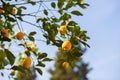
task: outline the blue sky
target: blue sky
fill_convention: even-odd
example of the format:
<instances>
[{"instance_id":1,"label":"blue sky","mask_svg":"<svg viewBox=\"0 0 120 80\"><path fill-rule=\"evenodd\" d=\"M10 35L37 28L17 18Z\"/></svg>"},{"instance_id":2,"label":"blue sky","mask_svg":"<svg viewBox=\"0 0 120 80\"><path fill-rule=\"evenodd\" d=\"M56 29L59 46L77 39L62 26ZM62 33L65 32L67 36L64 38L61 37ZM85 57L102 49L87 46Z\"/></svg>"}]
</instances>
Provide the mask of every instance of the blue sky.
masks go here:
<instances>
[{"instance_id":1,"label":"blue sky","mask_svg":"<svg viewBox=\"0 0 120 80\"><path fill-rule=\"evenodd\" d=\"M120 71L120 62L119 64L120 56L120 37L119 38L120 30L120 9L119 0L96 0L92 1L90 0L90 2L89 2L91 6L85 11L85 13L84 17L82 17L80 24L82 24L84 29L88 30L88 34L91 38L92 39L88 42L91 46L92 47L88 49L87 53L83 56L84 60L90 63L90 66L94 69L88 74L89 80L120 80L120 75L119 77Z\"/></svg>"},{"instance_id":2,"label":"blue sky","mask_svg":"<svg viewBox=\"0 0 120 80\"><path fill-rule=\"evenodd\" d=\"M88 35L92 38L87 42L90 44L91 48L89 48L84 56L82 56L85 61L88 62L89 62L91 68L93 68L93 69L88 75L89 80L120 80L120 75L119 77L120 71L120 62L119 64L120 56L120 35L119 37L120 31L120 4L119 6L120 1L118 0L86 0L84 1L90 4L90 5L91 6L84 10L82 10L84 16L79 19L76 17L72 18L77 20L82 28L88 31ZM45 76L51 76L48 74L46 75L46 71L41 78L38 79L45 80L50 80L45 78L47 77ZM54 63L51 63L51 65L49 65L47 69L50 67L54 67L52 65ZM54 54L54 51L51 51L50 55Z\"/></svg>"}]
</instances>

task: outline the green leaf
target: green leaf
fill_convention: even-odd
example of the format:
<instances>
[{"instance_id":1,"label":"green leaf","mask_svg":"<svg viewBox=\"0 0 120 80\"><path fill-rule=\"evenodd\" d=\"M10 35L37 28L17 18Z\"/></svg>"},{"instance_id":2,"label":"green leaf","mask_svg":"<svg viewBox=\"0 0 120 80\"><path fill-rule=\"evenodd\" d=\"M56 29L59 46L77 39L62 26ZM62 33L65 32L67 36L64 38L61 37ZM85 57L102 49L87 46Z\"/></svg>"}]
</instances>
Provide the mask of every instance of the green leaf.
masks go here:
<instances>
[{"instance_id":1,"label":"green leaf","mask_svg":"<svg viewBox=\"0 0 120 80\"><path fill-rule=\"evenodd\" d=\"M35 41L34 37L30 36L28 38L30 39L28 40Z\"/></svg>"},{"instance_id":2,"label":"green leaf","mask_svg":"<svg viewBox=\"0 0 120 80\"><path fill-rule=\"evenodd\" d=\"M34 36L36 34L35 30L34 32L30 32L29 35L30 36Z\"/></svg>"},{"instance_id":3,"label":"green leaf","mask_svg":"<svg viewBox=\"0 0 120 80\"><path fill-rule=\"evenodd\" d=\"M5 49L5 52L7 56L7 58L9 61L11 65L13 65L15 61L15 56L12 54L14 53L12 53L7 49Z\"/></svg>"},{"instance_id":4,"label":"green leaf","mask_svg":"<svg viewBox=\"0 0 120 80\"><path fill-rule=\"evenodd\" d=\"M58 4L57 5L60 10L63 6L65 1L65 0L58 0Z\"/></svg>"},{"instance_id":5,"label":"green leaf","mask_svg":"<svg viewBox=\"0 0 120 80\"><path fill-rule=\"evenodd\" d=\"M89 6L89 4L85 3L83 4L77 3L80 7L84 9L88 7L86 6Z\"/></svg>"},{"instance_id":6,"label":"green leaf","mask_svg":"<svg viewBox=\"0 0 120 80\"><path fill-rule=\"evenodd\" d=\"M65 10L67 10L73 6L73 2L71 1L66 5Z\"/></svg>"},{"instance_id":7,"label":"green leaf","mask_svg":"<svg viewBox=\"0 0 120 80\"><path fill-rule=\"evenodd\" d=\"M29 3L33 5L37 4L36 3L36 2L29 0L28 0L28 4Z\"/></svg>"},{"instance_id":8,"label":"green leaf","mask_svg":"<svg viewBox=\"0 0 120 80\"><path fill-rule=\"evenodd\" d=\"M44 65L41 61L38 61L38 64L35 66L38 66L45 67L45 63Z\"/></svg>"},{"instance_id":9,"label":"green leaf","mask_svg":"<svg viewBox=\"0 0 120 80\"><path fill-rule=\"evenodd\" d=\"M25 68L24 68L21 66L13 66L11 69L20 71L21 72L25 73Z\"/></svg>"},{"instance_id":10,"label":"green leaf","mask_svg":"<svg viewBox=\"0 0 120 80\"><path fill-rule=\"evenodd\" d=\"M41 61L52 61L54 59L47 58L45 58Z\"/></svg>"},{"instance_id":11,"label":"green leaf","mask_svg":"<svg viewBox=\"0 0 120 80\"><path fill-rule=\"evenodd\" d=\"M10 42L12 40L7 37L3 37L1 38L0 36L0 41L6 41Z\"/></svg>"},{"instance_id":12,"label":"green leaf","mask_svg":"<svg viewBox=\"0 0 120 80\"><path fill-rule=\"evenodd\" d=\"M74 26L78 24L74 21L70 21L68 24L68 26Z\"/></svg>"},{"instance_id":13,"label":"green leaf","mask_svg":"<svg viewBox=\"0 0 120 80\"><path fill-rule=\"evenodd\" d=\"M56 6L55 2L52 2L51 5L54 9Z\"/></svg>"},{"instance_id":14,"label":"green leaf","mask_svg":"<svg viewBox=\"0 0 120 80\"><path fill-rule=\"evenodd\" d=\"M25 9L23 10L27 9L25 6L21 6L18 8L23 9Z\"/></svg>"},{"instance_id":15,"label":"green leaf","mask_svg":"<svg viewBox=\"0 0 120 80\"><path fill-rule=\"evenodd\" d=\"M90 48L90 47L86 42L82 41L79 41L85 46L86 48L86 46Z\"/></svg>"},{"instance_id":16,"label":"green leaf","mask_svg":"<svg viewBox=\"0 0 120 80\"><path fill-rule=\"evenodd\" d=\"M83 14L76 10L74 11L71 12L71 13L78 16L83 16Z\"/></svg>"},{"instance_id":17,"label":"green leaf","mask_svg":"<svg viewBox=\"0 0 120 80\"><path fill-rule=\"evenodd\" d=\"M6 55L5 54L2 49L1 51L0 49L0 62L4 62L2 61L4 60Z\"/></svg>"},{"instance_id":18,"label":"green leaf","mask_svg":"<svg viewBox=\"0 0 120 80\"><path fill-rule=\"evenodd\" d=\"M48 15L48 11L45 9L44 10L44 14L47 15Z\"/></svg>"},{"instance_id":19,"label":"green leaf","mask_svg":"<svg viewBox=\"0 0 120 80\"><path fill-rule=\"evenodd\" d=\"M38 55L38 59L41 59L47 57L47 53L39 53Z\"/></svg>"},{"instance_id":20,"label":"green leaf","mask_svg":"<svg viewBox=\"0 0 120 80\"><path fill-rule=\"evenodd\" d=\"M43 74L42 70L38 68L36 68L34 69L38 71L37 72L41 75Z\"/></svg>"}]
</instances>

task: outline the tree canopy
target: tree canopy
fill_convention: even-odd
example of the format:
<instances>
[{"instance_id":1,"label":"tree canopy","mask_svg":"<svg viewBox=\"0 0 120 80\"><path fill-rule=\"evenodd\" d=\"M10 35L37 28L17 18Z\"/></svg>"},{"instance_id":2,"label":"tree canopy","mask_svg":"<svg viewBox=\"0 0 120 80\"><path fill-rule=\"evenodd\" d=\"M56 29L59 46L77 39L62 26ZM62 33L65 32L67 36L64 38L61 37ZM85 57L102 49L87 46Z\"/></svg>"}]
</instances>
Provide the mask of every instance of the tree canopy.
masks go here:
<instances>
[{"instance_id":1,"label":"tree canopy","mask_svg":"<svg viewBox=\"0 0 120 80\"><path fill-rule=\"evenodd\" d=\"M81 50L80 49L77 45L79 44L84 46L85 47L91 47L87 44L87 40L90 39L87 35L86 36L87 32L86 30L82 30L80 26L77 21L72 19L75 15L79 17L84 15L80 12L80 9L86 9L89 4L85 3L84 0L0 0L0 70L10 70L8 71L15 70L12 72L19 71L25 73L30 69L31 65L34 65L34 68L41 76L43 72L42 73L41 67L45 67L45 62L48 62L54 60L54 59L49 58L46 56L50 53L42 52L38 49L40 49L37 45L36 41L45 42L47 46L48 45L54 46L58 47L58 50L61 50L63 55L65 58L59 61L63 63L66 62L73 68L75 65L75 61L81 59L79 58L83 55ZM21 56L16 56L16 53L15 53L10 49L13 48L18 51L17 52L21 54ZM32 27L27 26L27 27L22 25L26 24L28 24L32 26ZM26 30L30 30L28 29L32 29L32 31L26 32ZM1 72L1 76L5 76L3 72ZM14 76L12 75L8 75L11 79L16 77L11 77L9 76ZM36 27L39 30L35 30ZM42 36L42 40L40 36L40 34ZM19 48L23 48L21 49L19 51ZM22 58L19 57L23 56L22 57Z\"/></svg>"}]
</instances>

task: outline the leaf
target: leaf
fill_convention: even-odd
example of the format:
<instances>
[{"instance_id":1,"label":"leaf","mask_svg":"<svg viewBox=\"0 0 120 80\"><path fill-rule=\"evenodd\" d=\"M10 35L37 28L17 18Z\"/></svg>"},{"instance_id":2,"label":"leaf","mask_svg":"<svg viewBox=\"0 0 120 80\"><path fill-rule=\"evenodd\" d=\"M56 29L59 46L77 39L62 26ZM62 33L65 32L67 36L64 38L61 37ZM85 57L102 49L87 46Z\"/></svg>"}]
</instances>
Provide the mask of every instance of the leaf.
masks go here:
<instances>
[{"instance_id":1,"label":"leaf","mask_svg":"<svg viewBox=\"0 0 120 80\"><path fill-rule=\"evenodd\" d=\"M15 61L15 56L7 49L5 49L5 52L7 56L7 58L9 61L11 65L13 65Z\"/></svg>"},{"instance_id":2,"label":"leaf","mask_svg":"<svg viewBox=\"0 0 120 80\"><path fill-rule=\"evenodd\" d=\"M35 41L34 37L30 36L28 38L30 39L28 40Z\"/></svg>"},{"instance_id":3,"label":"leaf","mask_svg":"<svg viewBox=\"0 0 120 80\"><path fill-rule=\"evenodd\" d=\"M73 2L71 1L66 5L65 10L67 10L73 6Z\"/></svg>"},{"instance_id":4,"label":"leaf","mask_svg":"<svg viewBox=\"0 0 120 80\"><path fill-rule=\"evenodd\" d=\"M28 4L29 3L33 5L35 5L37 3L30 0L28 0Z\"/></svg>"},{"instance_id":5,"label":"leaf","mask_svg":"<svg viewBox=\"0 0 120 80\"><path fill-rule=\"evenodd\" d=\"M16 17L21 21L23 21L22 17Z\"/></svg>"},{"instance_id":6,"label":"leaf","mask_svg":"<svg viewBox=\"0 0 120 80\"><path fill-rule=\"evenodd\" d=\"M65 1L65 0L58 0L58 4L57 5L60 10L63 6Z\"/></svg>"},{"instance_id":7,"label":"leaf","mask_svg":"<svg viewBox=\"0 0 120 80\"><path fill-rule=\"evenodd\" d=\"M55 2L52 2L51 5L54 9L56 6Z\"/></svg>"},{"instance_id":8,"label":"leaf","mask_svg":"<svg viewBox=\"0 0 120 80\"><path fill-rule=\"evenodd\" d=\"M0 62L4 62L2 61L4 60L6 55L5 54L2 49L1 51L0 49Z\"/></svg>"},{"instance_id":9,"label":"leaf","mask_svg":"<svg viewBox=\"0 0 120 80\"><path fill-rule=\"evenodd\" d=\"M78 24L74 21L71 21L67 24L70 26L74 26Z\"/></svg>"},{"instance_id":10,"label":"leaf","mask_svg":"<svg viewBox=\"0 0 120 80\"><path fill-rule=\"evenodd\" d=\"M38 59L41 59L47 57L47 53L42 53L38 54Z\"/></svg>"},{"instance_id":11,"label":"leaf","mask_svg":"<svg viewBox=\"0 0 120 80\"><path fill-rule=\"evenodd\" d=\"M77 3L80 7L84 9L88 7L86 6L89 6L89 4L85 3L83 4Z\"/></svg>"},{"instance_id":12,"label":"leaf","mask_svg":"<svg viewBox=\"0 0 120 80\"><path fill-rule=\"evenodd\" d=\"M45 9L44 10L44 14L47 15L48 15L48 11Z\"/></svg>"},{"instance_id":13,"label":"leaf","mask_svg":"<svg viewBox=\"0 0 120 80\"><path fill-rule=\"evenodd\" d=\"M24 68L21 66L13 66L11 69L20 71L21 72L25 73L25 68Z\"/></svg>"},{"instance_id":14,"label":"leaf","mask_svg":"<svg viewBox=\"0 0 120 80\"><path fill-rule=\"evenodd\" d=\"M52 61L54 59L47 58L45 58L41 61Z\"/></svg>"},{"instance_id":15,"label":"leaf","mask_svg":"<svg viewBox=\"0 0 120 80\"><path fill-rule=\"evenodd\" d=\"M86 46L90 48L90 47L86 42L82 41L79 41L85 46L86 48Z\"/></svg>"},{"instance_id":16,"label":"leaf","mask_svg":"<svg viewBox=\"0 0 120 80\"><path fill-rule=\"evenodd\" d=\"M18 8L26 10L27 8L25 6L21 6Z\"/></svg>"},{"instance_id":17,"label":"leaf","mask_svg":"<svg viewBox=\"0 0 120 80\"><path fill-rule=\"evenodd\" d=\"M38 64L35 66L38 66L45 67L45 63L44 65L41 61L38 61Z\"/></svg>"},{"instance_id":18,"label":"leaf","mask_svg":"<svg viewBox=\"0 0 120 80\"><path fill-rule=\"evenodd\" d=\"M7 37L3 37L1 38L0 36L0 41L6 41L10 42L12 40Z\"/></svg>"},{"instance_id":19,"label":"leaf","mask_svg":"<svg viewBox=\"0 0 120 80\"><path fill-rule=\"evenodd\" d=\"M38 71L37 72L41 75L43 74L42 70L38 68L36 68L34 69Z\"/></svg>"},{"instance_id":20,"label":"leaf","mask_svg":"<svg viewBox=\"0 0 120 80\"><path fill-rule=\"evenodd\" d=\"M30 32L29 35L30 36L34 36L36 34L35 30L34 32Z\"/></svg>"},{"instance_id":21,"label":"leaf","mask_svg":"<svg viewBox=\"0 0 120 80\"><path fill-rule=\"evenodd\" d=\"M76 10L74 11L71 12L71 13L78 16L83 16L83 14Z\"/></svg>"}]
</instances>

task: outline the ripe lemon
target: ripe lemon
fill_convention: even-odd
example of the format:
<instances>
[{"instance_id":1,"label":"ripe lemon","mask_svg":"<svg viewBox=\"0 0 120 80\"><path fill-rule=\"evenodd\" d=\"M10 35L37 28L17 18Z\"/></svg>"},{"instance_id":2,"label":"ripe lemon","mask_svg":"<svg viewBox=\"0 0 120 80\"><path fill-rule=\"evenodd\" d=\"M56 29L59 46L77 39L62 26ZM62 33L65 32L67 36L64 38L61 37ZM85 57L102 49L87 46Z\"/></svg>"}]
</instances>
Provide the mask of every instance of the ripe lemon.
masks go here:
<instances>
[{"instance_id":1,"label":"ripe lemon","mask_svg":"<svg viewBox=\"0 0 120 80\"><path fill-rule=\"evenodd\" d=\"M62 46L62 50L70 50L72 46L71 42L68 40L64 42L63 42Z\"/></svg>"},{"instance_id":2,"label":"ripe lemon","mask_svg":"<svg viewBox=\"0 0 120 80\"><path fill-rule=\"evenodd\" d=\"M21 31L16 34L16 38L19 40L22 40L24 37L24 35Z\"/></svg>"},{"instance_id":3,"label":"ripe lemon","mask_svg":"<svg viewBox=\"0 0 120 80\"><path fill-rule=\"evenodd\" d=\"M6 12L2 9L0 9L0 14Z\"/></svg>"},{"instance_id":4,"label":"ripe lemon","mask_svg":"<svg viewBox=\"0 0 120 80\"><path fill-rule=\"evenodd\" d=\"M27 68L31 68L30 67L32 63L32 59L29 57L25 58L25 59L23 63L23 67Z\"/></svg>"},{"instance_id":5,"label":"ripe lemon","mask_svg":"<svg viewBox=\"0 0 120 80\"><path fill-rule=\"evenodd\" d=\"M12 15L15 15L16 13L15 9L14 8L11 12Z\"/></svg>"},{"instance_id":6,"label":"ripe lemon","mask_svg":"<svg viewBox=\"0 0 120 80\"><path fill-rule=\"evenodd\" d=\"M69 63L67 62L63 62L62 65L66 70L69 66Z\"/></svg>"},{"instance_id":7,"label":"ripe lemon","mask_svg":"<svg viewBox=\"0 0 120 80\"><path fill-rule=\"evenodd\" d=\"M66 26L64 25L62 25L59 30L59 31L61 34L65 34L65 33L67 30Z\"/></svg>"},{"instance_id":8,"label":"ripe lemon","mask_svg":"<svg viewBox=\"0 0 120 80\"><path fill-rule=\"evenodd\" d=\"M1 31L3 35L3 36L8 38L9 36L9 32L7 30L3 29Z\"/></svg>"}]
</instances>

